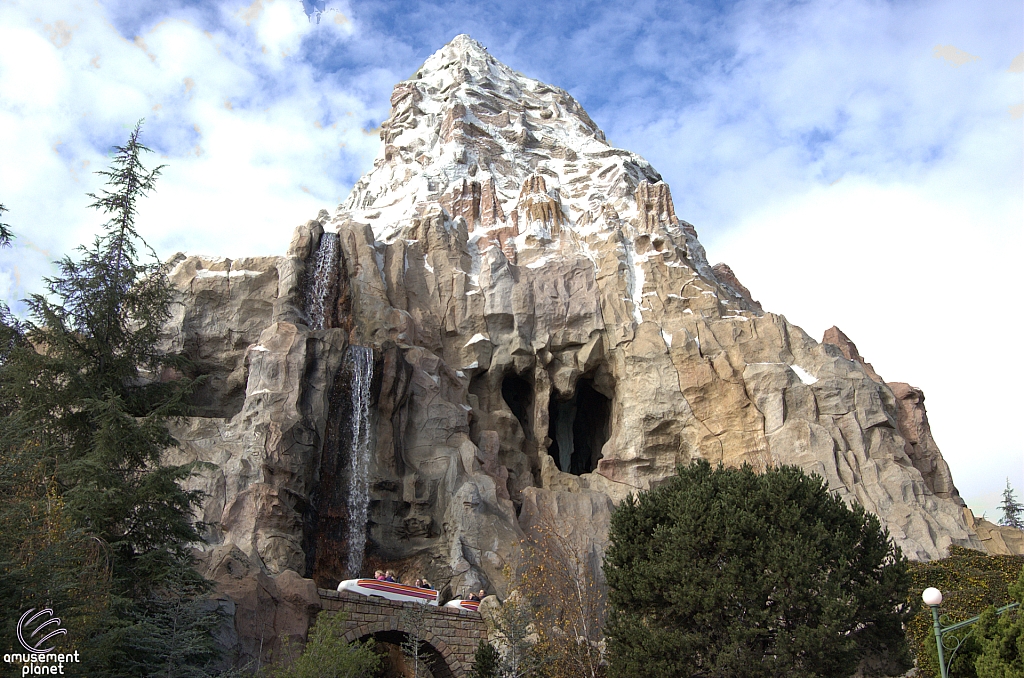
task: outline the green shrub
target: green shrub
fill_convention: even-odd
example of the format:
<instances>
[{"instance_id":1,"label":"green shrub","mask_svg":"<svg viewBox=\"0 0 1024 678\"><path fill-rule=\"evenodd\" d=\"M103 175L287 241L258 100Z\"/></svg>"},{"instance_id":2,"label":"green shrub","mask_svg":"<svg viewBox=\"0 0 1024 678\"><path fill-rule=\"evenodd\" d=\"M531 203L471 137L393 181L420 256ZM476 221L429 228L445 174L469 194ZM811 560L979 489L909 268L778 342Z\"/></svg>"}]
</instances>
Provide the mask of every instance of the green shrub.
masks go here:
<instances>
[{"instance_id":1,"label":"green shrub","mask_svg":"<svg viewBox=\"0 0 1024 678\"><path fill-rule=\"evenodd\" d=\"M997 616L995 606L990 606L982 614L977 626L979 653L974 665L979 678L1011 678L1024 676L1024 612L1019 607L1005 612ZM1016 603L1024 604L1024 568L1016 583L1010 587L1010 593Z\"/></svg>"},{"instance_id":2,"label":"green shrub","mask_svg":"<svg viewBox=\"0 0 1024 678\"><path fill-rule=\"evenodd\" d=\"M374 650L374 643L372 639L364 643L348 643L343 640L345 615L338 613L334 614L322 613L318 615L302 654L287 666L269 670L270 678L370 678L376 675L381 663L381 658ZM283 654L288 655L287 643Z\"/></svg>"},{"instance_id":3,"label":"green shrub","mask_svg":"<svg viewBox=\"0 0 1024 678\"><path fill-rule=\"evenodd\" d=\"M473 678L499 678L499 657L497 652L494 647L481 638L478 644L474 659Z\"/></svg>"},{"instance_id":4,"label":"green shrub","mask_svg":"<svg viewBox=\"0 0 1024 678\"><path fill-rule=\"evenodd\" d=\"M948 558L922 563L910 563L911 585L910 602L916 612L907 627L907 640L916 657L921 678L939 678L939 673L931 613L919 596L926 587L937 587L943 594L942 612L951 624L978 615L988 606L1000 607L1012 601L1009 590L1024 565L1024 556L995 556L959 546L952 546ZM973 678L977 676L975 665L980 650L976 634L971 634L953 658L950 674L951 678Z\"/></svg>"}]
</instances>

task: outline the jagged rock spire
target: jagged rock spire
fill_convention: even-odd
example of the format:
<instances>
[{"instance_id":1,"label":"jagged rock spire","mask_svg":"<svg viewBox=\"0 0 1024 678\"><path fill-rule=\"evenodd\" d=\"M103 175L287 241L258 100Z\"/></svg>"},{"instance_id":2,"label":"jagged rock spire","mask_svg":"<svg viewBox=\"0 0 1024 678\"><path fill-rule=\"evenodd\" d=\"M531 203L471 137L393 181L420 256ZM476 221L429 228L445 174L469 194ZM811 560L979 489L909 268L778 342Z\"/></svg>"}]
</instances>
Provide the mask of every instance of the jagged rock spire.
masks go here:
<instances>
[{"instance_id":1,"label":"jagged rock spire","mask_svg":"<svg viewBox=\"0 0 1024 678\"><path fill-rule=\"evenodd\" d=\"M691 225L676 217L671 193L658 172L638 154L609 146L602 131L573 97L563 90L522 75L494 58L482 45L467 35L459 35L425 61L411 78L396 85L391 98L392 112L381 128L381 149L372 170L362 177L340 209L336 220L369 223L378 241L391 242L416 218L439 204L453 221L462 218L476 246L470 249L473 257L493 247L514 263L530 264L555 252L580 253L594 259L593 249L609 239L625 243L631 251L638 234L672 244L659 250L666 259L693 270L712 285L719 285ZM720 294L732 312L761 311L726 284ZM636 305L643 294L644 273L635 267L646 259L629 255Z\"/></svg>"}]
</instances>

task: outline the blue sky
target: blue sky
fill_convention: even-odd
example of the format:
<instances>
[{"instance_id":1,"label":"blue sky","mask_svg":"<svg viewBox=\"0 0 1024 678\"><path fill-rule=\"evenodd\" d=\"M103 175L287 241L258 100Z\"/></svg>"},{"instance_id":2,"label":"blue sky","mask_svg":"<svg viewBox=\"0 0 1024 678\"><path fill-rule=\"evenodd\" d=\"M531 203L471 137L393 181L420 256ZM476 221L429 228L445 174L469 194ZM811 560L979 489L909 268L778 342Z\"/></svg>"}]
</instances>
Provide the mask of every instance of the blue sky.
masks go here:
<instances>
[{"instance_id":1,"label":"blue sky","mask_svg":"<svg viewBox=\"0 0 1024 678\"><path fill-rule=\"evenodd\" d=\"M969 504L992 517L1006 477L1024 494L1024 453L1015 428L1022 370L1015 356L1024 200L1024 8L1006 0L903 2L862 0L783 2L354 2L279 0L207 2L39 2L0 0L0 198L19 237L15 248L0 252L0 298L13 302L38 289L53 260L90 239L104 219L86 209L110 145L123 142L136 119L146 118L143 137L167 169L140 214L140 229L161 256L183 251L234 256L283 253L295 225L340 202L377 153L376 127L388 115L390 89L457 33L469 33L511 67L573 93L614 144L645 156L670 184L679 216L695 224L712 261L727 261L767 309L784 314L817 338L833 323L843 328L884 378L924 388L935 435Z\"/></svg>"}]
</instances>

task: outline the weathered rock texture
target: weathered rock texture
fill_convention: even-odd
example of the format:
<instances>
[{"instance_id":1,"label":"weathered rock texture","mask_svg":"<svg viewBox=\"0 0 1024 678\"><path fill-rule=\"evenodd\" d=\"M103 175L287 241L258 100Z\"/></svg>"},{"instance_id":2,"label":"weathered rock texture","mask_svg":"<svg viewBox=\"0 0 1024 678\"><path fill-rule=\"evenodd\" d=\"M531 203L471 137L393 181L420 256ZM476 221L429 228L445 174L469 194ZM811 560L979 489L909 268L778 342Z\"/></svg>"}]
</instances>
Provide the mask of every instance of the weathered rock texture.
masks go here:
<instances>
[{"instance_id":1,"label":"weathered rock texture","mask_svg":"<svg viewBox=\"0 0 1024 678\"><path fill-rule=\"evenodd\" d=\"M897 431L904 441L904 451L918 470L930 491L939 497L955 501L962 506L967 526L975 535L985 551L998 555L1024 555L1024 531L1015 528L997 525L983 518L977 518L961 499L952 479L951 473L932 435L924 402L925 398L922 390L905 383L884 381L859 353L855 344L836 326L825 331L822 343L836 345L848 359L860 363L871 378L878 383L886 383L896 400L896 423Z\"/></svg>"},{"instance_id":2,"label":"weathered rock texture","mask_svg":"<svg viewBox=\"0 0 1024 678\"><path fill-rule=\"evenodd\" d=\"M937 496L958 502L961 506L965 505L953 483L951 474L932 435L924 402L924 392L908 384L899 382L888 382L888 386L896 401L896 429L904 441L904 451L921 474L928 488ZM865 360L859 353L855 344L836 326L825 331L822 343L836 345L846 358L861 364L869 377L880 384L886 383Z\"/></svg>"},{"instance_id":3,"label":"weathered rock texture","mask_svg":"<svg viewBox=\"0 0 1024 678\"><path fill-rule=\"evenodd\" d=\"M710 267L693 226L677 217L669 188L650 164L630 151L614 148L570 94L512 71L467 36L458 36L393 91L391 116L381 127L382 153L338 210L300 227L285 257L233 260L179 256L172 275L182 302L168 329L166 350L188 353L211 377L200 396L201 413L178 428L179 458L214 461L199 485L210 494L201 517L212 522L211 545L234 545L270 576L293 570L328 587L347 575L339 559L347 544L322 528L326 516L347 519L324 484L326 463L341 468L348 452L337 394L345 391L344 355L350 343L373 348L375 358L367 563L389 565L412 577L422 573L453 591L504 588L503 568L542 507L601 552L612 503L661 482L695 457L732 465L794 464L824 477L835 492L877 514L906 554L918 560L940 557L952 543L980 547L928 427L919 390L882 381L839 330L820 344L782 316L765 312L727 266Z\"/></svg>"},{"instance_id":4,"label":"weathered rock texture","mask_svg":"<svg viewBox=\"0 0 1024 678\"><path fill-rule=\"evenodd\" d=\"M866 374L873 380L880 383L883 382L882 378L876 373L872 365L865 360L860 354L854 342L843 332L837 326L833 326L825 331L823 336L822 343L832 344L838 348L847 359L858 363L862 366Z\"/></svg>"},{"instance_id":5,"label":"weathered rock texture","mask_svg":"<svg viewBox=\"0 0 1024 678\"><path fill-rule=\"evenodd\" d=\"M969 508L965 507L964 512L968 524L976 533L988 553L998 555L1024 555L1024 531L1012 527L998 525L984 518L977 518Z\"/></svg>"},{"instance_id":6,"label":"weathered rock texture","mask_svg":"<svg viewBox=\"0 0 1024 678\"><path fill-rule=\"evenodd\" d=\"M272 659L280 661L283 651L289 647L294 651L305 641L312 621L321 610L322 604L315 583L292 570L286 570L277 575L268 575L259 563L230 544L225 544L200 555L200 568L203 574L218 583L214 597L225 616L225 622L215 637L227 650L224 669L233 666L256 668Z\"/></svg>"}]
</instances>

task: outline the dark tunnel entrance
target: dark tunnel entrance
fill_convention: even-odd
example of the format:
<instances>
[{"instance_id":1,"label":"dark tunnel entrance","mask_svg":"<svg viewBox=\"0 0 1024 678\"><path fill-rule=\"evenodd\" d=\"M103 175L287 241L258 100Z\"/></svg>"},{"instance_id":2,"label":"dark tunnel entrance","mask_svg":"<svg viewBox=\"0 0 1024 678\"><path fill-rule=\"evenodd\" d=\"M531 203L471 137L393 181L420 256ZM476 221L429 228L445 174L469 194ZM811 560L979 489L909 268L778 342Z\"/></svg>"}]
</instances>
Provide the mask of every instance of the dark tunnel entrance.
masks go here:
<instances>
[{"instance_id":1,"label":"dark tunnel entrance","mask_svg":"<svg viewBox=\"0 0 1024 678\"><path fill-rule=\"evenodd\" d=\"M590 380L580 379L574 394L569 400L559 400L553 394L549 406L549 430L548 437L552 440L548 452L560 470L576 475L592 472L601 456L601 449L610 437L611 400L594 389Z\"/></svg>"},{"instance_id":2,"label":"dark tunnel entrance","mask_svg":"<svg viewBox=\"0 0 1024 678\"><path fill-rule=\"evenodd\" d=\"M510 374L503 377L501 388L502 397L520 424L526 437L530 439L532 428L528 425L530 409L533 403L533 387L528 381L514 374Z\"/></svg>"},{"instance_id":3,"label":"dark tunnel entrance","mask_svg":"<svg viewBox=\"0 0 1024 678\"><path fill-rule=\"evenodd\" d=\"M379 674L385 678L404 678L413 674L412 659L406 656L411 640L407 632L396 630L388 630L365 635L358 640L364 642L372 638L376 643L375 652L381 657L383 665ZM422 678L454 678L454 673L448 665L444 655L428 642L421 640L419 644L421 661L418 674Z\"/></svg>"}]
</instances>

